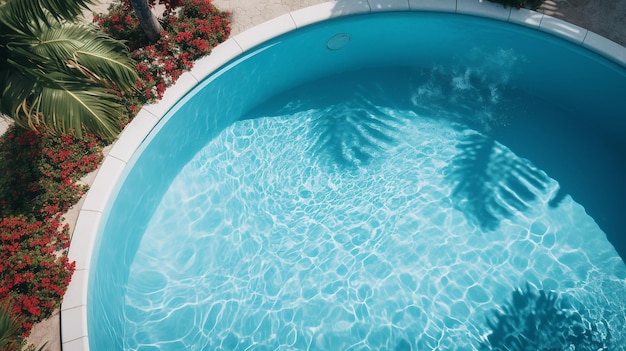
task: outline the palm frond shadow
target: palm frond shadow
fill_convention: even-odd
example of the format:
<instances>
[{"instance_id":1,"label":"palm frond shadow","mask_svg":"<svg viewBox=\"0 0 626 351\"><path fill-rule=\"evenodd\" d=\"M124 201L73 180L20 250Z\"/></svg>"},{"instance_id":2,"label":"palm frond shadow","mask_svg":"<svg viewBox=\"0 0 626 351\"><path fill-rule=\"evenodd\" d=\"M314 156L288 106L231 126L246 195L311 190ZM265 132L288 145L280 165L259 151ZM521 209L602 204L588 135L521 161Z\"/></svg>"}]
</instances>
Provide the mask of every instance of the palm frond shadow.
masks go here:
<instances>
[{"instance_id":1,"label":"palm frond shadow","mask_svg":"<svg viewBox=\"0 0 626 351\"><path fill-rule=\"evenodd\" d=\"M310 150L315 155L327 154L339 167L352 168L367 164L373 159L381 156L387 148L396 143L396 132L401 122L399 119L387 113L381 108L364 98L359 96L355 99L344 104L337 104L326 107L320 117L313 121L313 125L311 129L313 144Z\"/></svg>"},{"instance_id":2,"label":"palm frond shadow","mask_svg":"<svg viewBox=\"0 0 626 351\"><path fill-rule=\"evenodd\" d=\"M507 350L511 351L534 350L563 350L570 349L590 351L595 350L609 350L611 343L611 335L608 323L604 320L598 322L588 319L585 308L574 308L566 296L560 296L553 292L536 289L527 284L525 289L517 289L513 291L511 300L496 310L486 321L490 332L480 346L480 350Z\"/></svg>"},{"instance_id":3,"label":"palm frond shadow","mask_svg":"<svg viewBox=\"0 0 626 351\"><path fill-rule=\"evenodd\" d=\"M452 196L456 206L482 228L486 230L494 230L503 219L512 217L514 213L527 210L538 197L547 187L549 179L545 173L536 168L528 161L518 157L491 138L477 133L468 134L458 146L460 153L452 160L452 170L448 179L455 185Z\"/></svg>"}]
</instances>

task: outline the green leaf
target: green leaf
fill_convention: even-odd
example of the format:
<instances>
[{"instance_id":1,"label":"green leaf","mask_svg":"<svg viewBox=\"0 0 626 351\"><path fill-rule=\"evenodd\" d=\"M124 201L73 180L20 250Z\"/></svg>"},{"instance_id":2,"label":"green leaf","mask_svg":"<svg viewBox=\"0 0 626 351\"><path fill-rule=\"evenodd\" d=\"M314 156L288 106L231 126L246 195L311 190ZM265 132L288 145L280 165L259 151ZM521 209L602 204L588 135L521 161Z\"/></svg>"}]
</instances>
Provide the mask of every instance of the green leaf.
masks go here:
<instances>
[{"instance_id":1,"label":"green leaf","mask_svg":"<svg viewBox=\"0 0 626 351\"><path fill-rule=\"evenodd\" d=\"M106 89L97 87L90 87L84 90L79 83L74 86L63 85L57 88L43 87L35 98L31 111L23 111L15 121L18 125L43 125L47 129L57 133L71 133L80 136L83 124L87 131L109 138L117 136L121 127L119 121L123 117L124 110L112 92Z\"/></svg>"},{"instance_id":2,"label":"green leaf","mask_svg":"<svg viewBox=\"0 0 626 351\"><path fill-rule=\"evenodd\" d=\"M3 0L0 4L0 22L6 23L15 28L25 28L34 22L42 22L47 26L52 24L51 18L58 22L62 20L69 21L74 21L81 15L83 10L88 8L88 6L94 4L93 0Z\"/></svg>"},{"instance_id":3,"label":"green leaf","mask_svg":"<svg viewBox=\"0 0 626 351\"><path fill-rule=\"evenodd\" d=\"M20 349L22 338L20 329L22 321L20 318L14 317L11 314L11 305L5 301L0 304L0 349L4 350L12 348L15 349Z\"/></svg>"},{"instance_id":4,"label":"green leaf","mask_svg":"<svg viewBox=\"0 0 626 351\"><path fill-rule=\"evenodd\" d=\"M131 61L126 51L121 50L125 48L121 42L102 37L97 38L99 39L86 42L75 54L76 62L102 78L114 82L117 86L123 90L129 90L134 88L139 79L134 66L134 62Z\"/></svg>"},{"instance_id":5,"label":"green leaf","mask_svg":"<svg viewBox=\"0 0 626 351\"><path fill-rule=\"evenodd\" d=\"M78 136L82 135L83 127L88 131L110 139L119 133L120 125L119 120L126 114L113 87L125 90L133 89L139 78L124 44L96 31L94 27L56 22L54 18L48 17L49 26L43 25L43 19L35 20L39 25L31 25L23 32L0 21L0 105L0 112L12 118L18 126L31 129L45 128L56 133L72 133ZM0 5L0 10L6 10L10 3L11 9L20 8L11 0L5 0L5 5ZM20 15L25 17L26 9L12 14L16 17L5 22L19 22ZM0 17L6 20L10 14L4 13Z\"/></svg>"},{"instance_id":6,"label":"green leaf","mask_svg":"<svg viewBox=\"0 0 626 351\"><path fill-rule=\"evenodd\" d=\"M12 117L19 108L18 106L30 96L35 86L35 81L29 77L24 75L19 71L7 72L4 74L0 74L0 86L2 89L0 92L0 112Z\"/></svg>"},{"instance_id":7,"label":"green leaf","mask_svg":"<svg viewBox=\"0 0 626 351\"><path fill-rule=\"evenodd\" d=\"M70 71L94 81L99 81L104 85L110 85L112 81L123 90L129 90L134 87L138 79L133 62L129 57L127 49L122 42L112 39L101 33L94 31L88 27L77 25L65 25L44 29L40 34L36 43L30 45L32 53L42 61L48 62L47 67L57 66L56 69L70 73Z\"/></svg>"}]
</instances>

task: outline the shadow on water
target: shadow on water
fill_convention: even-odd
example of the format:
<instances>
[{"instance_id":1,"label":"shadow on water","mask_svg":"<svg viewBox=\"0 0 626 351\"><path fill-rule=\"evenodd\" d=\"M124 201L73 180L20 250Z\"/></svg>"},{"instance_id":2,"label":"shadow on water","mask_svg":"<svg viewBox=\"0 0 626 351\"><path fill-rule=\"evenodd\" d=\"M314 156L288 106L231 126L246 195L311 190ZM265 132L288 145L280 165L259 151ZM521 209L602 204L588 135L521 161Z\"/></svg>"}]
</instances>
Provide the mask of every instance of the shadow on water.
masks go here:
<instances>
[{"instance_id":1,"label":"shadow on water","mask_svg":"<svg viewBox=\"0 0 626 351\"><path fill-rule=\"evenodd\" d=\"M459 153L452 161L452 171L448 180L455 184L452 196L457 206L485 230L495 230L503 218L510 218L518 211L526 211L531 205L546 188L549 180L546 174L534 167L529 161L519 158L492 138L473 132L465 137L458 145Z\"/></svg>"},{"instance_id":2,"label":"shadow on water","mask_svg":"<svg viewBox=\"0 0 626 351\"><path fill-rule=\"evenodd\" d=\"M493 136L504 144L519 156L532 160L534 164L559 182L559 192L550 202L551 207L556 207L565 196L570 195L577 203L581 204L606 235L622 258L626 258L626 239L624 229L626 225L626 217L624 213L626 197L626 187L623 182L626 177L626 148L593 127L593 117L580 118L574 113L566 114L555 112L550 114L551 118L545 119L543 114L530 107L521 118L514 119L510 126L493 131ZM585 120L592 121L585 124Z\"/></svg>"},{"instance_id":3,"label":"shadow on water","mask_svg":"<svg viewBox=\"0 0 626 351\"><path fill-rule=\"evenodd\" d=\"M568 195L584 207L587 212L596 222L622 257L626 259L626 186L623 181L626 177L626 145L623 136L625 126L623 93L624 89L623 71L591 66L587 60L562 60L562 50L567 49L559 45L546 46L543 50L533 50L537 43L533 39L532 45L525 48L521 37L519 42L510 42L499 49L489 45L484 46L489 50L454 50L450 56L458 56L457 73L448 71L432 71L432 87L424 86L426 94L439 93L430 87L440 88L443 93L433 97L453 100L456 95L462 97L455 104L461 104L467 101L468 94L480 93L469 97L474 100L483 98L484 106L493 107L495 119L486 119L493 129L476 128L490 135L506 146L517 155L530 160L539 168L559 182L559 191L549 204L555 208ZM554 106L562 110L552 114L541 111L532 111L536 101L527 100L528 111L503 111L504 104L492 104L491 100L505 95L509 98L514 95L508 91L519 77L529 78L522 89L538 99L554 99L541 107ZM339 15L369 7L367 0L336 0L332 14ZM504 122L512 126L504 128L493 124L501 116L516 116ZM452 73L458 83L469 82L467 90L463 85L445 83ZM482 94L480 87L488 88L503 95ZM480 49L480 43L476 40L471 47ZM495 34L491 30L486 40ZM433 96L419 96L432 100ZM569 110L564 117L564 110Z\"/></svg>"},{"instance_id":4,"label":"shadow on water","mask_svg":"<svg viewBox=\"0 0 626 351\"><path fill-rule=\"evenodd\" d=\"M402 137L402 130L414 118L430 118L446 120L467 130L457 146L458 154L451 164L448 180L454 187L453 196L456 205L476 224L487 230L495 230L501 221L527 209L540 197L552 196L548 204L556 208L567 195L580 203L601 228L621 256L626 258L626 243L623 237L626 216L622 216L626 191L623 180L626 175L626 164L619 160L623 147L619 145L612 146L610 138L594 135L593 126L572 121L572 116L557 107L545 112L550 104L520 93L507 85L511 52L498 50L492 57L477 51L472 57L508 62L501 71L484 73L487 69L471 61L467 64L474 68L437 66L429 69L401 67L349 72L303 85L266 101L252 112L247 118L298 115L307 119L307 139L312 140L309 150L312 157L328 159L336 169L354 169L386 154ZM557 194L545 194L548 178L556 179L560 186Z\"/></svg>"},{"instance_id":5,"label":"shadow on water","mask_svg":"<svg viewBox=\"0 0 626 351\"><path fill-rule=\"evenodd\" d=\"M575 308L569 301L566 296L560 296L553 292L534 289L528 283L524 290L517 288L512 294L511 300L499 308L493 311L492 317L486 319L490 332L480 346L480 350L505 350L512 351L535 350L579 350L583 351L600 350L611 350L611 336L608 323L604 320L598 322L589 318L584 308Z\"/></svg>"},{"instance_id":6,"label":"shadow on water","mask_svg":"<svg viewBox=\"0 0 626 351\"><path fill-rule=\"evenodd\" d=\"M332 166L341 169L353 169L366 165L371 161L384 155L386 150L396 144L402 127L408 120L406 116L394 114L390 111L409 108L398 104L408 101L408 97L393 100L388 97L407 93L400 90L392 91L393 83L405 78L404 70L388 70L385 77L378 77L370 82L367 76L363 77L363 72L348 72L335 77L331 80L325 79L293 89L289 92L271 99L256 108L248 118L272 116L300 116L306 118L308 138L312 142L308 149L313 157L330 159Z\"/></svg>"},{"instance_id":7,"label":"shadow on water","mask_svg":"<svg viewBox=\"0 0 626 351\"><path fill-rule=\"evenodd\" d=\"M367 99L357 96L346 104L332 105L325 109L320 117L314 121L311 132L315 141L311 151L315 154L328 154L335 162L339 166L343 168L353 168L367 164L374 158L381 157L385 149L395 143L395 138L394 134L397 130L397 122L394 117L384 112L378 107L370 103Z\"/></svg>"}]
</instances>

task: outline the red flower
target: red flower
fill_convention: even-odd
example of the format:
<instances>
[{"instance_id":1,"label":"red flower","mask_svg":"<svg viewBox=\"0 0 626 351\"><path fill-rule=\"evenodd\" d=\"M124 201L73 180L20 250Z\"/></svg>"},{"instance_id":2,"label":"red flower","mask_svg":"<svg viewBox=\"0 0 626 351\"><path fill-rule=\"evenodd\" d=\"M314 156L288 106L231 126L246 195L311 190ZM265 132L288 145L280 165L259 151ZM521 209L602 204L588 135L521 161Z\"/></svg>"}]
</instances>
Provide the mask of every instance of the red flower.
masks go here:
<instances>
[{"instance_id":1,"label":"red flower","mask_svg":"<svg viewBox=\"0 0 626 351\"><path fill-rule=\"evenodd\" d=\"M175 40L180 43L181 42L190 40L193 36L194 35L190 32L181 32L176 35Z\"/></svg>"},{"instance_id":2,"label":"red flower","mask_svg":"<svg viewBox=\"0 0 626 351\"><path fill-rule=\"evenodd\" d=\"M167 60L164 63L164 67L166 71L170 71L176 68L176 64L171 61Z\"/></svg>"},{"instance_id":3,"label":"red flower","mask_svg":"<svg viewBox=\"0 0 626 351\"><path fill-rule=\"evenodd\" d=\"M59 228L60 224L55 216L51 221L33 221L27 220L23 217L10 217L0 220L0 275L0 300L9 300L13 305L13 313L23 316L26 320L21 327L24 335L28 335L33 324L51 315L54 309L59 307L60 301L71 278L75 265L69 263L66 257L58 258L56 252L58 245L69 241L67 227Z\"/></svg>"},{"instance_id":4,"label":"red flower","mask_svg":"<svg viewBox=\"0 0 626 351\"><path fill-rule=\"evenodd\" d=\"M201 52L207 52L209 51L209 47L208 42L207 40L200 39L196 39L191 42L194 47L196 48Z\"/></svg>"}]
</instances>

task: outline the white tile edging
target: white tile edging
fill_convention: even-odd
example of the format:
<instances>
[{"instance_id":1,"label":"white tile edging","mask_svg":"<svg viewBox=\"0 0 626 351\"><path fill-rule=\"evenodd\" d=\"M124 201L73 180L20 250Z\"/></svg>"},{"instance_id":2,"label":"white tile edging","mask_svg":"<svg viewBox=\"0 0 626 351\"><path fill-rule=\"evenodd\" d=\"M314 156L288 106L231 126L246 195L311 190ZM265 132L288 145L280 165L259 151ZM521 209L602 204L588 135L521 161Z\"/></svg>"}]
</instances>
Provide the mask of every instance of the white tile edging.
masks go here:
<instances>
[{"instance_id":1,"label":"white tile edging","mask_svg":"<svg viewBox=\"0 0 626 351\"><path fill-rule=\"evenodd\" d=\"M337 3L332 1L294 11L249 29L217 46L210 55L197 61L194 68L182 76L175 85L167 90L163 99L157 104L144 106L135 119L125 128L102 165L80 211L68 255L70 261L76 261L76 271L63 301L61 311L62 350L67 351L89 351L87 320L87 297L90 259L103 212L113 190L130 158L150 132L175 103L212 72L249 49L274 37L307 25L337 17L373 12L392 11L427 11L448 12L493 18L537 29L575 43L600 54L626 67L626 48L594 33L573 24L530 10L512 10L493 3L474 0L358 0L350 2L338 12L333 11Z\"/></svg>"}]
</instances>

